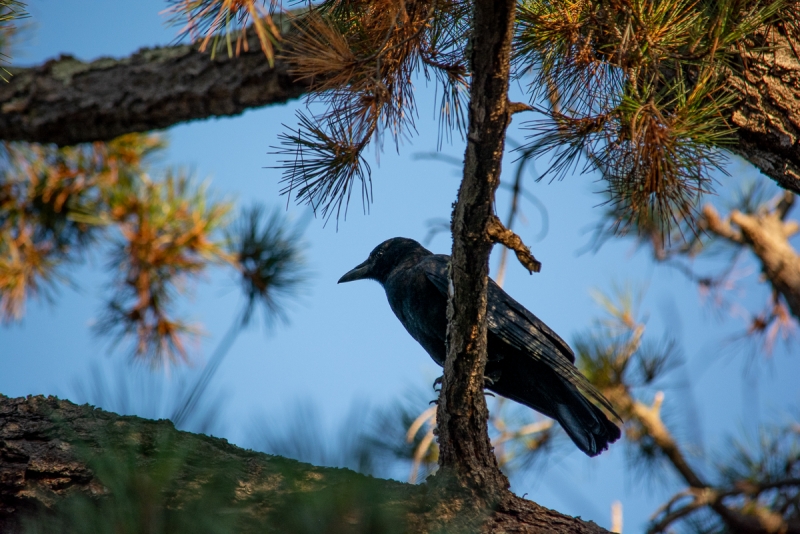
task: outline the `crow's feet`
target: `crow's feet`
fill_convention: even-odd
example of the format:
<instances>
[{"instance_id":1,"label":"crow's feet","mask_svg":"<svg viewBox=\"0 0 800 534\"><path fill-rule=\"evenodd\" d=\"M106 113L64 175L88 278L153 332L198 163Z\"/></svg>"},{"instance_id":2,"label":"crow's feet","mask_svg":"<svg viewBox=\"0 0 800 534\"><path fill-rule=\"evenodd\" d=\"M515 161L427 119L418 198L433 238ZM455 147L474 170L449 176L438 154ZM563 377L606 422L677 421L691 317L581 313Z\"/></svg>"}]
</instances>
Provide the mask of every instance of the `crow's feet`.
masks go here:
<instances>
[{"instance_id":1,"label":"crow's feet","mask_svg":"<svg viewBox=\"0 0 800 534\"><path fill-rule=\"evenodd\" d=\"M441 385L443 381L443 375L435 379L433 383L433 390L438 393L441 389L442 388L437 389L437 386L441 386Z\"/></svg>"},{"instance_id":2,"label":"crow's feet","mask_svg":"<svg viewBox=\"0 0 800 534\"><path fill-rule=\"evenodd\" d=\"M500 378L501 372L498 370L496 370L484 376L484 387L489 387L494 385Z\"/></svg>"}]
</instances>

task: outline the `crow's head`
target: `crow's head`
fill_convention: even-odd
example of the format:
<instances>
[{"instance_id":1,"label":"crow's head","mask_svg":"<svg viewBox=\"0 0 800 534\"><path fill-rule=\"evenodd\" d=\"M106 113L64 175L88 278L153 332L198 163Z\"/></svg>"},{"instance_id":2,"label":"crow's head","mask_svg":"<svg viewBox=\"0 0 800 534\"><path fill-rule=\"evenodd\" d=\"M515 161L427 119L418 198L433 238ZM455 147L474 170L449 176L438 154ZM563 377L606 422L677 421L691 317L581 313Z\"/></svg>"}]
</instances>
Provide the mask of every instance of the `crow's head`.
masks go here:
<instances>
[{"instance_id":1,"label":"crow's head","mask_svg":"<svg viewBox=\"0 0 800 534\"><path fill-rule=\"evenodd\" d=\"M376 247L365 261L348 272L339 279L338 283L341 283L365 279L372 279L381 283L385 282L392 270L406 261L417 257L431 254L415 240L400 237L396 237L385 241Z\"/></svg>"}]
</instances>

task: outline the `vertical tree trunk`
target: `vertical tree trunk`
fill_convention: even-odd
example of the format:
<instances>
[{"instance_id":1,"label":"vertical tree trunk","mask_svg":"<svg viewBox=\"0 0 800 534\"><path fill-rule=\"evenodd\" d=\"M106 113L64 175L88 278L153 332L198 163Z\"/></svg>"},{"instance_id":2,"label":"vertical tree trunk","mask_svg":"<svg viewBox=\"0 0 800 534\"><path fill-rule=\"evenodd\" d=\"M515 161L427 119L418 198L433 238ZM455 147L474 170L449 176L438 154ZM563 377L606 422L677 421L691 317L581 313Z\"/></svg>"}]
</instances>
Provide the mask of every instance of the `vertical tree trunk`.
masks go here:
<instances>
[{"instance_id":1,"label":"vertical tree trunk","mask_svg":"<svg viewBox=\"0 0 800 534\"><path fill-rule=\"evenodd\" d=\"M487 503L495 502L508 490L508 479L500 472L488 435L488 413L483 391L485 366L487 358L487 331L486 320L488 261L492 245L487 232L488 223L493 213L494 194L499 182L505 135L509 121L508 102L509 67L515 8L515 0L479 0L474 3L472 32L471 79L468 136L463 177L452 217L453 246L450 273L452 284L448 307L448 351L437 417L441 468L454 474L461 484L471 489L474 497Z\"/></svg>"}]
</instances>

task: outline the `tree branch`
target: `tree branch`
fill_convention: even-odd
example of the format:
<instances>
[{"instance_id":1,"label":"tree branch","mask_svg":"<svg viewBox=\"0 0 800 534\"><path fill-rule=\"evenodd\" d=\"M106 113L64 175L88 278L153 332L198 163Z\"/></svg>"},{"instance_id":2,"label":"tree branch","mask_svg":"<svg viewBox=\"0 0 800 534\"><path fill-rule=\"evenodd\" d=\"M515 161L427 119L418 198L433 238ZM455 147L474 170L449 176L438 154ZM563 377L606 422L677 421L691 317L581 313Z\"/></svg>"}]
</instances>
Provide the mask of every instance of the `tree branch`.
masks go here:
<instances>
[{"instance_id":1,"label":"tree branch","mask_svg":"<svg viewBox=\"0 0 800 534\"><path fill-rule=\"evenodd\" d=\"M662 532L674 522L710 504L715 501L717 497L716 493L706 488L702 489L690 488L688 490L681 492L675 496L663 507L654 514L653 521L660 513L664 513L663 517L656 522L651 524L646 532L649 534L654 534ZM689 503L675 510L671 509L673 504L681 498L686 496L692 496L693 498Z\"/></svg>"},{"instance_id":2,"label":"tree branch","mask_svg":"<svg viewBox=\"0 0 800 534\"><path fill-rule=\"evenodd\" d=\"M762 265L762 271L774 289L784 297L794 317L800 320L800 257L789 242L787 235L791 230L791 225L783 221L778 211L755 214L747 214L734 210L730 216L730 220L741 229L742 239L757 257Z\"/></svg>"},{"instance_id":3,"label":"tree branch","mask_svg":"<svg viewBox=\"0 0 800 534\"><path fill-rule=\"evenodd\" d=\"M0 531L6 534L21 534L23 517L34 515L38 520L61 507L68 499L82 496L99 505L114 496L112 488L131 491L115 498L123 499L128 518L134 519L137 506L152 519L161 511L178 509L204 498L204 492L214 492L219 501L215 509L201 509L203 522L219 513L235 518L233 531L245 533L306 531L307 526L297 527L296 517L313 518L320 531L339 531L345 523L350 530L379 529L391 520L390 530L417 533L436 531L468 532L573 532L581 534L600 534L608 532L591 522L582 521L519 499L513 512L502 507L484 514L485 528L476 529L459 517L464 505L455 495L438 492L436 486L407 484L367 477L345 469L322 468L276 456L240 449L221 439L177 431L170 422L120 416L85 405L81 406L51 397L8 398L0 394ZM167 495L144 491L149 468L161 457L173 460L169 468L157 472L158 477L171 476L177 490ZM118 460L120 470L109 488L89 462L102 458ZM105 526L120 518L102 516ZM130 474L131 487L127 487L121 475ZM92 508L81 508L84 514Z\"/></svg>"},{"instance_id":4,"label":"tree branch","mask_svg":"<svg viewBox=\"0 0 800 534\"><path fill-rule=\"evenodd\" d=\"M709 506L733 532L760 534L768 534L791 531L791 525L787 525L780 516L762 507L758 507L758 514L748 515L725 505L721 500L731 494L724 493L708 484L688 463L677 443L660 417L660 410L663 399L663 392L657 394L652 406L648 406L632 397L626 386L620 385L609 392L608 398L620 409L623 416L628 415L627 419L635 421L643 427L645 433L651 437L660 451L669 461L689 486L686 492L694 497L694 502L674 512L669 512L668 505L664 510L666 514L661 520L650 528L647 532L660 532L672 522L704 506Z\"/></svg>"},{"instance_id":5,"label":"tree branch","mask_svg":"<svg viewBox=\"0 0 800 534\"><path fill-rule=\"evenodd\" d=\"M494 196L499 183L506 130L509 123L508 92L511 47L516 5L515 0L476 0L473 11L469 121L463 176L451 222L453 245L450 273L453 290L448 301L447 354L437 416L440 451L440 472L451 473L462 487L468 487L477 506L495 506L499 502L510 502L509 482L499 469L488 434L488 412L483 392L485 367L487 359L487 332L486 317L489 257L492 246L487 230L493 215Z\"/></svg>"},{"instance_id":6,"label":"tree branch","mask_svg":"<svg viewBox=\"0 0 800 534\"><path fill-rule=\"evenodd\" d=\"M728 219L723 220L715 208L710 204L706 204L702 211L704 228L716 235L737 244L745 244L741 233L732 228Z\"/></svg>"},{"instance_id":7,"label":"tree branch","mask_svg":"<svg viewBox=\"0 0 800 534\"><path fill-rule=\"evenodd\" d=\"M730 69L726 88L739 99L730 116L730 123L737 128L738 142L730 148L753 164L785 189L800 194L800 61L792 48L798 48L800 38L793 29L797 25L773 24L754 33L749 40L739 47L735 63L744 68Z\"/></svg>"},{"instance_id":8,"label":"tree branch","mask_svg":"<svg viewBox=\"0 0 800 534\"><path fill-rule=\"evenodd\" d=\"M781 197L776 206L775 211L778 216L781 220L785 220L786 217L791 210L794 205L796 199L795 194L790 191L784 191L784 193Z\"/></svg>"},{"instance_id":9,"label":"tree branch","mask_svg":"<svg viewBox=\"0 0 800 534\"><path fill-rule=\"evenodd\" d=\"M495 243L499 243L514 251L519 261L531 274L535 272L540 272L541 268L541 264L531 253L529 247L527 247L519 236L509 229L505 227L497 216L492 215L489 220L487 228L487 232L491 240Z\"/></svg>"},{"instance_id":10,"label":"tree branch","mask_svg":"<svg viewBox=\"0 0 800 534\"><path fill-rule=\"evenodd\" d=\"M220 52L212 61L210 52L201 53L189 45L143 49L124 59L103 58L90 62L80 61L70 56L63 56L33 68L9 68L13 75L9 83L0 83L0 139L69 145L85 142L110 140L125 133L162 129L187 121L240 114L247 109L283 102L299 97L307 91L308 83L293 80L286 61L276 57L274 67L270 67L254 35L250 31L252 44L236 58Z\"/></svg>"}]
</instances>

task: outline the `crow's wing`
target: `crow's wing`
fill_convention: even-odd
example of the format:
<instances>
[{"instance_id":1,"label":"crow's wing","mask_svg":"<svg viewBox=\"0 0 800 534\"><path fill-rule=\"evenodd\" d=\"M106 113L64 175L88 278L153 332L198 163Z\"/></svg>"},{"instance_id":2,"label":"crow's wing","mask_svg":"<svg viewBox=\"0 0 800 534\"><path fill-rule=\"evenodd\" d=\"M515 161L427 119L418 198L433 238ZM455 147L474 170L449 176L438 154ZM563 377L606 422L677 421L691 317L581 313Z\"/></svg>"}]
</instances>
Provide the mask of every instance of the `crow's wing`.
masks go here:
<instances>
[{"instance_id":1,"label":"crow's wing","mask_svg":"<svg viewBox=\"0 0 800 534\"><path fill-rule=\"evenodd\" d=\"M604 397L579 371L574 364L575 357L573 352L561 338L533 314L503 291L494 281L490 279L487 298L487 324L489 331L510 346L545 364L565 380L587 393L618 418L611 405ZM434 255L425 259L425 274L443 295L448 295L448 272L449 255Z\"/></svg>"}]
</instances>

